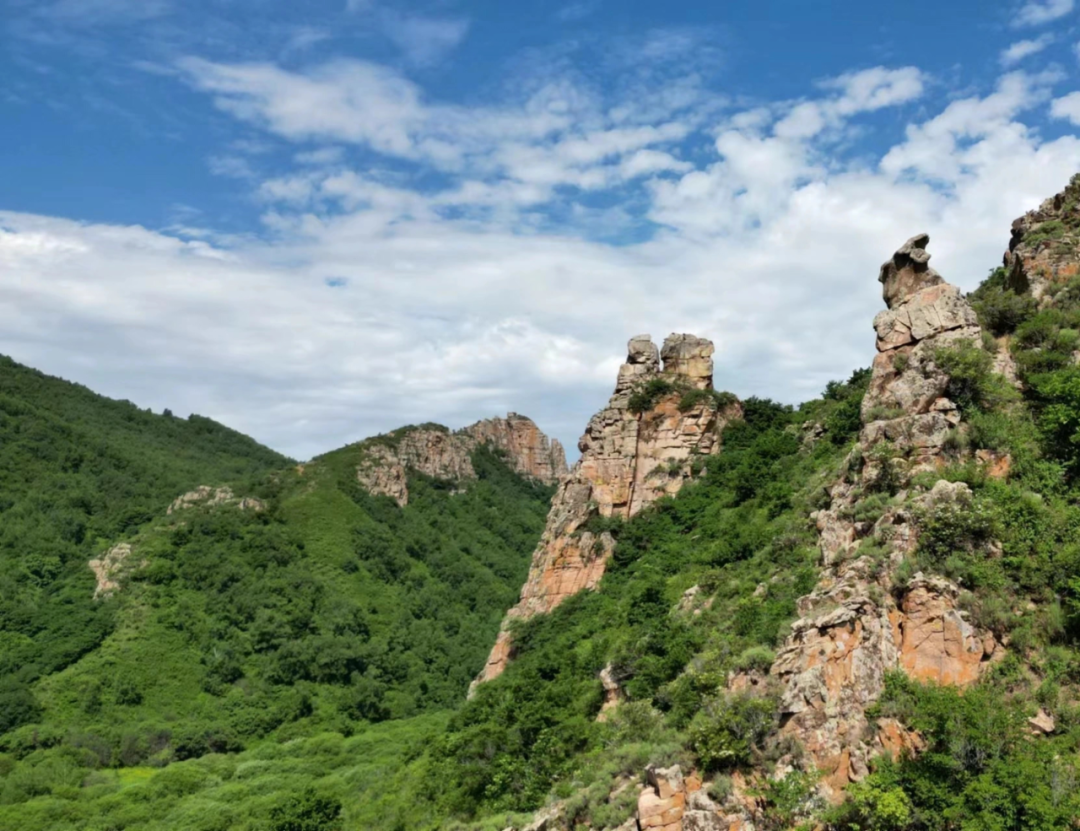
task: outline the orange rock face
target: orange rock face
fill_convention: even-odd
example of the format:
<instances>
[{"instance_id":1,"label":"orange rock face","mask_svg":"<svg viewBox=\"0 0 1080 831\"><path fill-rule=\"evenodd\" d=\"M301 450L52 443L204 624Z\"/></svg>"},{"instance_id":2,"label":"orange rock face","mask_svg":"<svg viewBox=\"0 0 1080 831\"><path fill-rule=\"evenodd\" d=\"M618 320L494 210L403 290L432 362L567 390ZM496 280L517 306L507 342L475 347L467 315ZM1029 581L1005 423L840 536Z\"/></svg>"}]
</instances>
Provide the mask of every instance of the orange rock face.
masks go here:
<instances>
[{"instance_id":1,"label":"orange rock face","mask_svg":"<svg viewBox=\"0 0 1080 831\"><path fill-rule=\"evenodd\" d=\"M438 426L403 428L377 440L371 440L361 444L357 478L370 493L390 496L403 506L408 502L407 471L414 470L435 478L460 481L476 478L470 454L482 443L501 450L510 466L520 474L534 478L546 484L555 484L567 471L565 452L557 440L549 439L529 418L510 412L506 419L498 418L483 420L454 433Z\"/></svg>"},{"instance_id":2,"label":"orange rock face","mask_svg":"<svg viewBox=\"0 0 1080 831\"><path fill-rule=\"evenodd\" d=\"M978 679L984 662L995 653L996 643L993 637L981 636L962 618L955 605L958 590L951 582L929 578L918 578L910 583L903 597L901 614L896 615L897 632L895 638L900 645L900 665L909 676L918 680L965 687Z\"/></svg>"},{"instance_id":3,"label":"orange rock face","mask_svg":"<svg viewBox=\"0 0 1080 831\"><path fill-rule=\"evenodd\" d=\"M536 479L546 484L556 484L568 471L564 449L557 440L548 438L530 418L514 413L508 413L507 417L483 420L463 429L460 433L470 436L480 443L486 443L504 451L513 468L519 473Z\"/></svg>"},{"instance_id":4,"label":"orange rock face","mask_svg":"<svg viewBox=\"0 0 1080 831\"><path fill-rule=\"evenodd\" d=\"M737 401L721 405L713 396L701 396L688 407L682 400L688 390L711 390L713 344L691 335L671 335L659 351L648 336L637 336L629 342L627 362L621 367L614 393L607 406L591 419L579 443L580 460L560 483L518 604L509 611L501 633L477 682L489 680L502 672L513 653L507 628L510 620L549 612L570 596L598 585L615 544L607 531L596 533L585 526L592 517L627 519L663 496L675 494L694 473L694 461L719 452L723 427L742 412ZM655 378L670 380L677 390L660 396L636 413L630 409L631 398Z\"/></svg>"}]
</instances>

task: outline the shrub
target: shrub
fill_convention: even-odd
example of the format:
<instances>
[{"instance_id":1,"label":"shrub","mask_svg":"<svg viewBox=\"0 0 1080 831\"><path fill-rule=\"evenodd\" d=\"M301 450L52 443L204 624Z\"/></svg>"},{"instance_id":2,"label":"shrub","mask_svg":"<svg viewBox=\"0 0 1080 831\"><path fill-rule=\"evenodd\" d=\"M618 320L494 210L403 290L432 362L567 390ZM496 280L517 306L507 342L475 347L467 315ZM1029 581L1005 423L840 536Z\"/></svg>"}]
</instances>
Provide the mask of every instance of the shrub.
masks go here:
<instances>
[{"instance_id":1,"label":"shrub","mask_svg":"<svg viewBox=\"0 0 1080 831\"><path fill-rule=\"evenodd\" d=\"M662 378L653 378L638 386L631 395L628 402L628 408L631 413L640 414L653 408L661 398L679 391L678 387L668 379Z\"/></svg>"},{"instance_id":2,"label":"shrub","mask_svg":"<svg viewBox=\"0 0 1080 831\"><path fill-rule=\"evenodd\" d=\"M777 702L774 698L748 695L722 695L706 702L691 722L688 732L690 745L703 767L709 770L730 770L748 764L763 751L765 740L775 728Z\"/></svg>"},{"instance_id":3,"label":"shrub","mask_svg":"<svg viewBox=\"0 0 1080 831\"><path fill-rule=\"evenodd\" d=\"M314 789L309 788L297 795L290 796L270 811L270 827L272 831L336 831L341 828L340 817L342 806L340 800L333 797L318 794Z\"/></svg>"},{"instance_id":4,"label":"shrub","mask_svg":"<svg viewBox=\"0 0 1080 831\"><path fill-rule=\"evenodd\" d=\"M1033 316L1038 308L1036 302L1030 294L1020 294L1005 285L985 285L972 295L972 304L976 311L981 325L996 337L1014 332L1018 327Z\"/></svg>"},{"instance_id":5,"label":"shrub","mask_svg":"<svg viewBox=\"0 0 1080 831\"><path fill-rule=\"evenodd\" d=\"M946 395L964 411L993 409L1010 397L1004 382L991 371L992 361L991 355L971 341L961 341L954 345L935 350L934 361L949 377Z\"/></svg>"},{"instance_id":6,"label":"shrub","mask_svg":"<svg viewBox=\"0 0 1080 831\"><path fill-rule=\"evenodd\" d=\"M679 401L678 408L681 412L686 412L701 404L711 402L716 411L722 410L738 402L738 398L733 393L708 389L692 389L685 392Z\"/></svg>"},{"instance_id":7,"label":"shrub","mask_svg":"<svg viewBox=\"0 0 1080 831\"><path fill-rule=\"evenodd\" d=\"M747 648L735 659L734 668L739 671L753 671L768 672L775 660L775 652L764 645L756 645Z\"/></svg>"}]
</instances>

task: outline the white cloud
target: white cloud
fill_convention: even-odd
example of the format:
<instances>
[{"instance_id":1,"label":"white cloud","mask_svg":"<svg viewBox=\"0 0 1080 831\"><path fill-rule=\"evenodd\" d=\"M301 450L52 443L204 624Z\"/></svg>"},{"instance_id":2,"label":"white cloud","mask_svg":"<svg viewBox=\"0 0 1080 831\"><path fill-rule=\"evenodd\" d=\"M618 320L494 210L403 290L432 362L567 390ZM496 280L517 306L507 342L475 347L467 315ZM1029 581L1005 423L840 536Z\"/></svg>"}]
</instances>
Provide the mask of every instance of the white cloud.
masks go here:
<instances>
[{"instance_id":1,"label":"white cloud","mask_svg":"<svg viewBox=\"0 0 1080 831\"><path fill-rule=\"evenodd\" d=\"M1064 17L1073 11L1075 4L1075 0L1028 0L1019 10L1013 21L1014 25L1018 27L1035 26L1042 25Z\"/></svg>"},{"instance_id":2,"label":"white cloud","mask_svg":"<svg viewBox=\"0 0 1080 831\"><path fill-rule=\"evenodd\" d=\"M1046 49L1054 40L1054 35L1047 33L1038 38L1016 41L1000 53L999 60L1003 67L1010 67L1023 60Z\"/></svg>"},{"instance_id":3,"label":"white cloud","mask_svg":"<svg viewBox=\"0 0 1080 831\"><path fill-rule=\"evenodd\" d=\"M1058 119L1066 119L1075 125L1080 126L1080 92L1073 92L1054 100L1051 105L1051 116Z\"/></svg>"},{"instance_id":4,"label":"white cloud","mask_svg":"<svg viewBox=\"0 0 1080 831\"><path fill-rule=\"evenodd\" d=\"M411 63L418 66L428 66L439 62L450 52L459 45L466 36L469 29L469 21L462 19L443 19L426 17L415 15L405 15L388 12L383 17L383 27L386 34L403 52Z\"/></svg>"},{"instance_id":5,"label":"white cloud","mask_svg":"<svg viewBox=\"0 0 1080 831\"><path fill-rule=\"evenodd\" d=\"M881 306L877 267L906 237L928 230L937 269L967 290L1000 261L1012 219L1062 187L1080 166L1080 142L1072 134L1046 142L1024 116L1048 100L1052 76L1010 73L987 95L968 95L937 109L922 100L926 79L916 68L866 70L823 82L814 97L729 111L706 122L693 107L657 110L649 124L611 114L631 104L554 80L521 100L471 109L434 103L415 85L392 71L362 62L332 63L299 74L266 64L224 65L188 60L183 71L225 111L282 139L355 144L444 173L451 184L441 190L413 190L405 180L332 151L304 148L294 170L257 185L266 207L264 237L225 238L187 226L170 231L88 224L22 214L0 214L0 352L146 406L201 411L300 457L408 422L435 420L457 426L505 410L525 412L572 447L588 417L607 399L626 338L640 331L691 331L716 340L717 384L739 393L801 400L873 358L872 318ZM834 150L865 113L916 102L927 111L897 137L877 136L876 152L849 157ZM633 243L622 236L646 217L662 226L654 237ZM1071 95L1052 104L1053 114L1071 118ZM589 192L586 200L558 195L568 184Z\"/></svg>"}]
</instances>

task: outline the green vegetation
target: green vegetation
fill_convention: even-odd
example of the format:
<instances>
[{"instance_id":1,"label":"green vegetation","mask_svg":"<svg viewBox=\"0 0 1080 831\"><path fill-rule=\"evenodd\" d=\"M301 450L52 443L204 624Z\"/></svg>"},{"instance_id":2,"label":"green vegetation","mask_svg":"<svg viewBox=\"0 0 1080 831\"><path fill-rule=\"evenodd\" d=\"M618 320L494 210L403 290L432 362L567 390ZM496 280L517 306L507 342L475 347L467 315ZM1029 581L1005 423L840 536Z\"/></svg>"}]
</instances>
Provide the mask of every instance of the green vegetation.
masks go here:
<instances>
[{"instance_id":1,"label":"green vegetation","mask_svg":"<svg viewBox=\"0 0 1080 831\"><path fill-rule=\"evenodd\" d=\"M199 415L184 419L142 411L129 402L104 399L85 388L43 375L0 356L0 571L5 575L0 585L0 733L38 718L39 708L29 686L42 676L56 673L100 645L115 626L114 607L93 602L94 578L86 563L113 542L159 516L176 496L204 482L244 479L287 464L288 459L229 429Z\"/></svg>"},{"instance_id":2,"label":"green vegetation","mask_svg":"<svg viewBox=\"0 0 1080 831\"><path fill-rule=\"evenodd\" d=\"M628 408L631 413L639 414L652 408L661 398L681 391L680 387L667 378L658 377L650 379L636 388L629 398Z\"/></svg>"},{"instance_id":3,"label":"green vegetation","mask_svg":"<svg viewBox=\"0 0 1080 831\"><path fill-rule=\"evenodd\" d=\"M912 682L899 672L888 677L884 694L872 710L873 715L894 717L920 732L928 747L915 758L904 758L898 765L882 758L871 775L852 789L850 801L833 812L831 827L839 829L926 829L930 831L950 831L954 829L1059 829L1071 827L1080 812L1080 792L1077 788L1077 712L1071 711L1059 735L1034 739L1026 722L1019 669L1015 664L1000 671L988 681L963 693L952 687L923 686Z\"/></svg>"},{"instance_id":4,"label":"green vegetation","mask_svg":"<svg viewBox=\"0 0 1080 831\"><path fill-rule=\"evenodd\" d=\"M637 414L651 410L663 397L679 394L678 410L685 412L704 403L710 403L718 410L722 410L739 401L733 393L711 389L698 389L681 380L673 380L667 377L654 377L636 386L629 399L628 408L630 412Z\"/></svg>"},{"instance_id":5,"label":"green vegetation","mask_svg":"<svg viewBox=\"0 0 1080 831\"><path fill-rule=\"evenodd\" d=\"M267 746L282 747L330 731L338 741L390 718L407 737L410 723L435 725L419 715L455 705L482 664L506 608L516 599L553 490L514 474L497 452L482 446L472 457L478 480L467 485L411 476L409 507L363 491L354 472L364 446L349 446L301 467L206 419L157 417L8 363L0 378L0 504L4 509L0 553L13 580L4 583L0 618L0 827L53 828L236 827L239 812L188 806L186 798L236 786L243 771L275 767L251 793L253 827L276 829L340 829L344 792L290 774L314 768L263 763ZM130 543L134 565L120 593L94 601L94 577L86 562L120 540ZM239 495L259 498L263 511L201 504L164 515L174 497L202 483L226 483ZM253 747L252 766L236 760L245 747Z\"/></svg>"}]
</instances>

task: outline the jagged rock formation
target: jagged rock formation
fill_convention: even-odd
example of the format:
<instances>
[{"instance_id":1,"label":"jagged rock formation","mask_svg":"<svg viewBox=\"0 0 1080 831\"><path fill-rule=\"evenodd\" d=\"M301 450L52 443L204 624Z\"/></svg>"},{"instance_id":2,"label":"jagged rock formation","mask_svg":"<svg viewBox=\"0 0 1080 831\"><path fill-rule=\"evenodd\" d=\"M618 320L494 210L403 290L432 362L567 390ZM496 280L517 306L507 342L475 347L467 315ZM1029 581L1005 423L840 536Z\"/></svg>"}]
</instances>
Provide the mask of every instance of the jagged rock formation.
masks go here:
<instances>
[{"instance_id":1,"label":"jagged rock formation","mask_svg":"<svg viewBox=\"0 0 1080 831\"><path fill-rule=\"evenodd\" d=\"M1000 649L990 633L976 631L957 608L958 588L947 580L917 575L904 586L893 583L897 566L916 549L920 511L963 510L972 498L966 486L942 481L920 497L909 487L914 474L943 466L950 431L962 428L960 411L946 396L950 378L934 361L936 350L965 339L981 349L977 316L957 288L948 284L928 265L927 234L911 238L880 270L886 309L874 319L878 350L862 412L864 424L856 447L847 460L848 474L830 489L831 505L813 515L819 530L824 570L816 590L799 601L800 617L770 671L783 686L781 731L801 741L811 766L823 772L822 793L836 800L847 783L867 775L869 758L882 750L894 753L916 741L897 725L879 725L878 735L871 734L864 710L881 694L886 672L899 668L918 679L960 685L972 682ZM865 497L875 492L896 494L876 521L856 519L856 508Z\"/></svg>"},{"instance_id":2,"label":"jagged rock formation","mask_svg":"<svg viewBox=\"0 0 1080 831\"><path fill-rule=\"evenodd\" d=\"M555 484L567 471L565 452L557 440L548 438L529 418L510 412L506 418L486 419L452 433L439 425L402 428L362 444L363 456L357 468L358 479L371 493L390 496L402 506L408 503L407 472L413 470L435 478L459 481L476 478L470 455L481 444L488 444L504 452L511 467L520 474L532 477L546 484Z\"/></svg>"},{"instance_id":3,"label":"jagged rock formation","mask_svg":"<svg viewBox=\"0 0 1080 831\"><path fill-rule=\"evenodd\" d=\"M1008 282L1018 292L1029 292L1043 304L1049 303L1054 294L1080 273L1080 173L1070 181L1064 191L1044 201L1039 208L1014 221L1009 248L1004 257L1004 266L1008 272Z\"/></svg>"},{"instance_id":4,"label":"jagged rock formation","mask_svg":"<svg viewBox=\"0 0 1080 831\"><path fill-rule=\"evenodd\" d=\"M734 396L712 393L712 342L692 335L672 334L659 351L647 334L629 340L627 361L620 368L615 390L607 406L592 418L579 442L580 460L559 485L519 603L509 612L478 683L495 677L503 671L512 653L509 621L549 612L573 594L597 586L615 544L608 531L591 531L586 525L592 517L628 519L662 496L675 494L693 474L696 459L720 452L722 429L733 419L741 416L741 408Z\"/></svg>"},{"instance_id":5,"label":"jagged rock formation","mask_svg":"<svg viewBox=\"0 0 1080 831\"><path fill-rule=\"evenodd\" d=\"M512 467L520 474L534 478L546 484L556 484L568 471L565 452L559 440L548 438L531 419L512 412L505 417L482 420L463 429L461 433L469 436L477 442L490 444L504 451Z\"/></svg>"}]
</instances>

